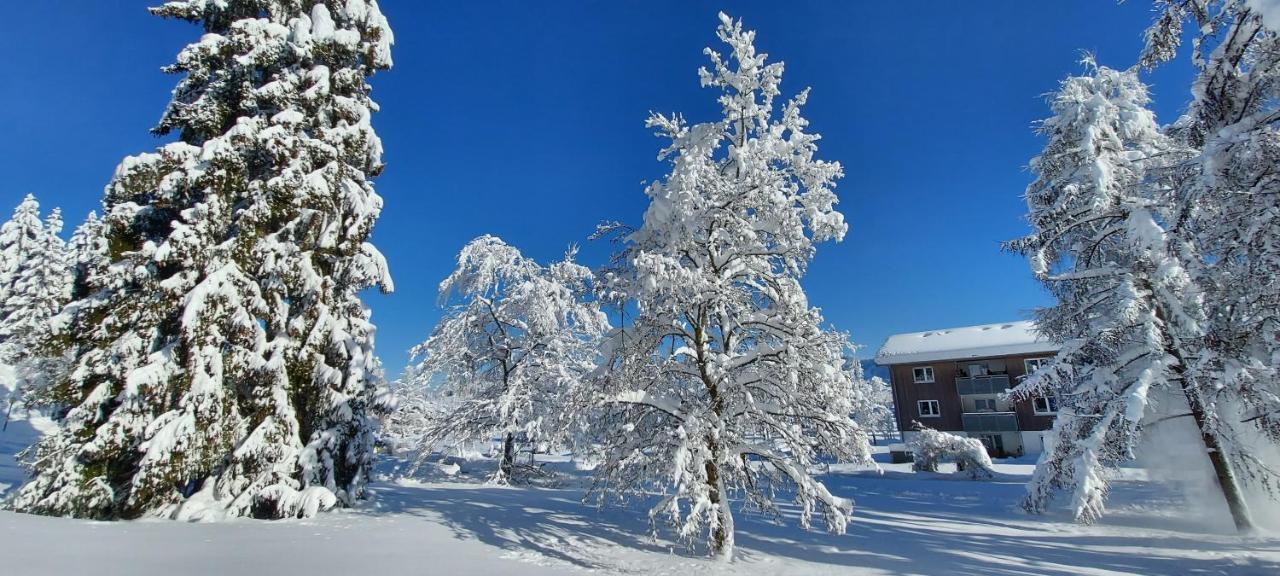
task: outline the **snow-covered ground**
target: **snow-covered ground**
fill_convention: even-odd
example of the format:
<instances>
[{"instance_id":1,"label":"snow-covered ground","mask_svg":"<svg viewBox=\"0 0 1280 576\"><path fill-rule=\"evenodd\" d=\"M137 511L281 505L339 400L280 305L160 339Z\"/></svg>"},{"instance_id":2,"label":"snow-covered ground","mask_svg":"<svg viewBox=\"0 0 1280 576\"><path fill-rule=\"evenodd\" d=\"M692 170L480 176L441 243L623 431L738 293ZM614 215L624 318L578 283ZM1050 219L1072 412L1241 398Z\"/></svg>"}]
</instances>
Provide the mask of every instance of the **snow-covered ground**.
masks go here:
<instances>
[{"instance_id":1,"label":"snow-covered ground","mask_svg":"<svg viewBox=\"0 0 1280 576\"><path fill-rule=\"evenodd\" d=\"M1136 475L1117 484L1111 513L1103 525L1082 527L1057 518L1028 517L1013 508L1032 466L1028 463L999 463L997 481L959 480L944 474L912 474L908 465L885 464L882 472L838 465L823 477L836 493L857 498L856 518L845 536L803 531L795 525L795 509L786 509L787 525L778 526L758 517L738 516L738 561L725 566L663 539L650 538L643 504L599 509L582 503L584 475L566 460L549 464L565 477L559 488L498 487L482 484L486 463L469 463L453 478L432 468L418 480L385 481L376 485L376 498L363 508L323 514L316 519L272 522L248 520L203 524L150 521L103 523L0 512L0 561L6 574L185 575L210 574L665 574L947 574L1018 575L1133 574L1280 575L1280 539L1264 536L1241 538L1231 535L1227 516L1183 507L1176 495ZM12 468L5 466L0 484L13 482Z\"/></svg>"},{"instance_id":2,"label":"snow-covered ground","mask_svg":"<svg viewBox=\"0 0 1280 576\"><path fill-rule=\"evenodd\" d=\"M3 429L0 433L0 497L4 496L23 482L25 473L17 459L17 454L33 443L45 433L53 430L56 424L49 419L37 413L29 413L19 404L11 408L9 404L13 399L13 391L15 380L13 367L0 362L0 425Z\"/></svg>"}]
</instances>

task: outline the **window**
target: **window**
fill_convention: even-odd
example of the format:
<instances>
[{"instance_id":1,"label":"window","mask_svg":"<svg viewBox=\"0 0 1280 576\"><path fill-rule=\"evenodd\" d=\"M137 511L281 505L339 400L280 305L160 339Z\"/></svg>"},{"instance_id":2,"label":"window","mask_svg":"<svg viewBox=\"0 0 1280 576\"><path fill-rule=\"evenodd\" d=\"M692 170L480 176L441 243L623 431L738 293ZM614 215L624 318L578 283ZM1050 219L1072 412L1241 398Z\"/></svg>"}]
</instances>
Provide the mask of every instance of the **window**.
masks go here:
<instances>
[{"instance_id":1,"label":"window","mask_svg":"<svg viewBox=\"0 0 1280 576\"><path fill-rule=\"evenodd\" d=\"M1033 358L1024 360L1025 374L1030 375L1042 367L1048 365L1051 359L1052 358Z\"/></svg>"},{"instance_id":2,"label":"window","mask_svg":"<svg viewBox=\"0 0 1280 576\"><path fill-rule=\"evenodd\" d=\"M996 412L996 399L974 399L975 407L975 412Z\"/></svg>"},{"instance_id":3,"label":"window","mask_svg":"<svg viewBox=\"0 0 1280 576\"><path fill-rule=\"evenodd\" d=\"M934 383L934 372L932 366L924 366L922 367L917 367L913 368L913 379L915 383Z\"/></svg>"},{"instance_id":4,"label":"window","mask_svg":"<svg viewBox=\"0 0 1280 576\"><path fill-rule=\"evenodd\" d=\"M1033 406L1035 414L1041 415L1056 414L1058 411L1058 401L1056 396L1049 396L1045 397L1033 397Z\"/></svg>"},{"instance_id":5,"label":"window","mask_svg":"<svg viewBox=\"0 0 1280 576\"><path fill-rule=\"evenodd\" d=\"M940 417L940 411L939 402L936 400L921 400L917 402L919 415L922 417Z\"/></svg>"}]
</instances>

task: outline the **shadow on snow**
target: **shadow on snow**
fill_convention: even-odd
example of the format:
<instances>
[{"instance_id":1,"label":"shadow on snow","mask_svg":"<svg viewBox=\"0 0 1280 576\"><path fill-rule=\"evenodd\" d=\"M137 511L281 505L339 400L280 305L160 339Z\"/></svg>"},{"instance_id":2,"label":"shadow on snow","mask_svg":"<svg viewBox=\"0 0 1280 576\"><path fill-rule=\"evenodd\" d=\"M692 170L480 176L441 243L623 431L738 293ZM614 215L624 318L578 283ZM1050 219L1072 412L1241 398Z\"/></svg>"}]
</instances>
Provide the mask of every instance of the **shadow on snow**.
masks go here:
<instances>
[{"instance_id":1,"label":"shadow on snow","mask_svg":"<svg viewBox=\"0 0 1280 576\"><path fill-rule=\"evenodd\" d=\"M788 502L781 506L785 524L779 525L757 515L737 514L738 561L748 565L776 556L829 565L873 569L896 573L934 573L1009 576L1078 574L1083 568L1141 574L1280 574L1280 564L1264 562L1247 554L1251 549L1247 539L1172 531L1151 525L1128 533L1120 526L1078 527L1055 517L1044 518L1025 515L1012 508L1023 490L1021 482L967 482L906 480L862 475L834 475L825 477L833 492L856 497L860 504L846 535L833 535L817 530L805 531L798 526L798 510ZM530 552L583 568L618 570L618 548L668 555L677 552L692 561L698 553L648 534L647 502L599 509L581 502L582 490L487 486L472 484L400 484L379 484L376 503L377 510L425 516L444 522L459 540L474 539L520 557ZM1176 552L1196 550L1194 558Z\"/></svg>"}]
</instances>

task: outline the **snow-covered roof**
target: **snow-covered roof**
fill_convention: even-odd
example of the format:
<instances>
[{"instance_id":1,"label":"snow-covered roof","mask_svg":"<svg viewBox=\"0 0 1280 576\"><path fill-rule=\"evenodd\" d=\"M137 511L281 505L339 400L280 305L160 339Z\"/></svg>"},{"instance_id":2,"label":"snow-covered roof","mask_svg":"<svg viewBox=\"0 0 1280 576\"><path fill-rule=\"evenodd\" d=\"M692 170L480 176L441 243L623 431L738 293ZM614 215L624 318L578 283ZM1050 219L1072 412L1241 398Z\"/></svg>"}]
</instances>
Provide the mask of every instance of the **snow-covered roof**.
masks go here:
<instances>
[{"instance_id":1,"label":"snow-covered roof","mask_svg":"<svg viewBox=\"0 0 1280 576\"><path fill-rule=\"evenodd\" d=\"M1060 346L1036 335L1034 322L1029 321L1012 322L936 330L890 336L874 358L877 364L884 365L1024 354L1056 352Z\"/></svg>"}]
</instances>

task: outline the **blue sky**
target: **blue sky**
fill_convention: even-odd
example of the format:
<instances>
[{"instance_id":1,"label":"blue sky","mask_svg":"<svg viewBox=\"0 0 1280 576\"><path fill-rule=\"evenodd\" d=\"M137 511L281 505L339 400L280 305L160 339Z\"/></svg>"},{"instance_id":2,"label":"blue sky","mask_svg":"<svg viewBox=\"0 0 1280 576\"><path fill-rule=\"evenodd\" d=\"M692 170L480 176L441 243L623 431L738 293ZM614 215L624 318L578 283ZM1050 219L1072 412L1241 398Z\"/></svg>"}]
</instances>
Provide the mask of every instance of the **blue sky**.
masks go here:
<instances>
[{"instance_id":1,"label":"blue sky","mask_svg":"<svg viewBox=\"0 0 1280 576\"><path fill-rule=\"evenodd\" d=\"M642 125L649 111L682 112L694 122L715 118L714 94L697 86L703 46L715 46L716 11L724 10L758 31L757 48L786 63L784 93L812 86L807 116L822 135L821 157L843 162L846 174L838 189L851 229L843 244L823 244L805 282L811 301L870 354L892 333L1018 319L1047 301L1020 258L999 252L998 242L1025 234L1021 193L1031 178L1024 167L1042 144L1031 124L1048 113L1042 95L1079 67L1080 50L1094 51L1102 64L1125 68L1135 60L1152 13L1150 2L1102 0L949 2L461 1L382 0L382 7L396 32L395 69L372 79L382 111L373 121L385 144L387 169L375 183L386 204L374 238L391 263L397 293L367 298L379 327L378 348L392 376L407 363L407 349L425 337L438 317L435 286L450 271L457 249L478 234L495 233L540 260L558 257L571 242L582 245L580 261L602 264L610 247L585 240L599 220L639 221L646 205L642 183L662 177L665 167L654 159L661 143ZM0 210L7 210L30 192L46 206L62 206L70 229L100 202L102 189L121 157L151 150L161 142L149 134L177 79L158 70L201 33L194 26L147 16L144 2L129 0L51 0L13 3L0 23L0 51L10 55L0 86ZM1171 121L1189 99L1190 65L1186 57L1149 75L1160 120Z\"/></svg>"}]
</instances>

